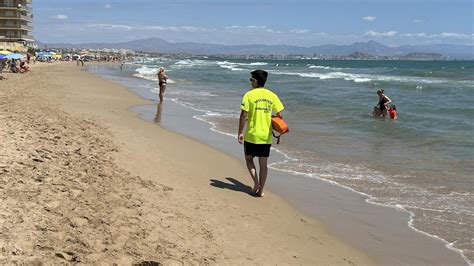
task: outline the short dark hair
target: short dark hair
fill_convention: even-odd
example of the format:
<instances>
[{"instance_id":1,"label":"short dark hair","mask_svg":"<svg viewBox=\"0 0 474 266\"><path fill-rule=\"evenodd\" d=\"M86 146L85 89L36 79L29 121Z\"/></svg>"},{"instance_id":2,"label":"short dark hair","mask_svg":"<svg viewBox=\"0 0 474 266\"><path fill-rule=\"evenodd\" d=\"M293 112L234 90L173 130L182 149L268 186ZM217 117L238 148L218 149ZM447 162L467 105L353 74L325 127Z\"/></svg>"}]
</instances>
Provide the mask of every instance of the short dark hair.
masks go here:
<instances>
[{"instance_id":1,"label":"short dark hair","mask_svg":"<svg viewBox=\"0 0 474 266\"><path fill-rule=\"evenodd\" d=\"M267 72L263 70L255 70L251 72L252 79L253 78L257 81L258 85L263 87L265 84L268 76L268 72Z\"/></svg>"}]
</instances>

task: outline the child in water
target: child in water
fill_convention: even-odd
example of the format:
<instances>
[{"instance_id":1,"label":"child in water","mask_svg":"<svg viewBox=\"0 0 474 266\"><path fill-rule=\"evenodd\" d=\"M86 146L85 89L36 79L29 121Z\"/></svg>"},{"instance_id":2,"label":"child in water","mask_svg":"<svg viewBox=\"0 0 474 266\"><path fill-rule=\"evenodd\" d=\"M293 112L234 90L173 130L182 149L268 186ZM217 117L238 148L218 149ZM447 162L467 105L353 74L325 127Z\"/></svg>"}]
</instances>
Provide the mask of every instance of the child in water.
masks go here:
<instances>
[{"instance_id":1,"label":"child in water","mask_svg":"<svg viewBox=\"0 0 474 266\"><path fill-rule=\"evenodd\" d=\"M395 120L396 118L397 120L397 110L395 105L391 105L391 106L388 110L388 111L390 118Z\"/></svg>"}]
</instances>

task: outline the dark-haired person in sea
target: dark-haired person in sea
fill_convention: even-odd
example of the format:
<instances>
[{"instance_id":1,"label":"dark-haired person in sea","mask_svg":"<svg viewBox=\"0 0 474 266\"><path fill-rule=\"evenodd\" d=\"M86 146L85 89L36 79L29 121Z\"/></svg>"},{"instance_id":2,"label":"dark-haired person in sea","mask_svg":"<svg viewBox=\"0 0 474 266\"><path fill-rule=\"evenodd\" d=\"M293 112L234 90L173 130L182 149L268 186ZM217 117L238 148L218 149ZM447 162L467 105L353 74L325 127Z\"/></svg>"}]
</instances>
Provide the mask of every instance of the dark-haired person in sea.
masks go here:
<instances>
[{"instance_id":1,"label":"dark-haired person in sea","mask_svg":"<svg viewBox=\"0 0 474 266\"><path fill-rule=\"evenodd\" d=\"M252 88L244 94L241 104L241 110L238 133L238 142L244 145L244 151L247 168L254 182L252 193L256 193L257 196L262 197L268 171L267 162L270 153L270 149L272 142L272 135L271 120L273 112L280 118L284 107L277 95L264 87L268 76L267 72L263 70L256 70L251 72L251 76L250 80ZM259 168L259 174L257 175L256 167L254 163L254 157L258 157ZM243 132L245 125L248 125L244 134Z\"/></svg>"},{"instance_id":2,"label":"dark-haired person in sea","mask_svg":"<svg viewBox=\"0 0 474 266\"><path fill-rule=\"evenodd\" d=\"M160 90L159 96L160 100L161 103L163 101L164 95L166 88L166 86L168 78L163 67L159 68L158 77Z\"/></svg>"},{"instance_id":3,"label":"dark-haired person in sea","mask_svg":"<svg viewBox=\"0 0 474 266\"><path fill-rule=\"evenodd\" d=\"M378 103L375 107L379 108L378 109L377 115L373 115L376 116L378 116L383 115L381 116L386 117L388 108L388 104L392 103L391 99L387 96L384 93L384 89L379 89L377 92L379 99Z\"/></svg>"}]
</instances>

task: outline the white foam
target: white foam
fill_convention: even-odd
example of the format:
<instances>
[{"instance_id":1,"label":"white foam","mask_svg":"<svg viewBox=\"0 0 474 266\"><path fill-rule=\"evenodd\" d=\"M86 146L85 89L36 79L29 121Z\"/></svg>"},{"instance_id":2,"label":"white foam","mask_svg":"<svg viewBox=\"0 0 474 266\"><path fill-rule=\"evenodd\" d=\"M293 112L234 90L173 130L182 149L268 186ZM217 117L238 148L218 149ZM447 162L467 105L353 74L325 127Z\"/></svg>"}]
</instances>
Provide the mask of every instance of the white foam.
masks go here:
<instances>
[{"instance_id":1,"label":"white foam","mask_svg":"<svg viewBox=\"0 0 474 266\"><path fill-rule=\"evenodd\" d=\"M309 78L314 78L322 80L329 79L342 79L355 82L361 82L382 81L407 82L432 83L439 83L448 82L447 80L441 79L427 79L411 77L391 76L378 75L360 74L342 72L338 71L326 73L308 72L290 72L276 71L272 71L273 74L282 75L287 75L304 77Z\"/></svg>"},{"instance_id":2,"label":"white foam","mask_svg":"<svg viewBox=\"0 0 474 266\"><path fill-rule=\"evenodd\" d=\"M133 75L136 77L142 78L144 79L151 80L155 81L158 80L157 74L159 69L157 68L150 67L146 66L141 66L143 67L138 68L134 71L138 72Z\"/></svg>"},{"instance_id":3,"label":"white foam","mask_svg":"<svg viewBox=\"0 0 474 266\"><path fill-rule=\"evenodd\" d=\"M231 70L232 71L245 71L245 69L239 68L235 66L243 65L239 63L227 62L229 61L225 61L223 62L217 62L217 65L222 68Z\"/></svg>"},{"instance_id":4,"label":"white foam","mask_svg":"<svg viewBox=\"0 0 474 266\"><path fill-rule=\"evenodd\" d=\"M185 59L186 60L181 60L174 63L175 66L188 67L204 66L208 66L214 64L212 61L203 60L199 60Z\"/></svg>"},{"instance_id":5,"label":"white foam","mask_svg":"<svg viewBox=\"0 0 474 266\"><path fill-rule=\"evenodd\" d=\"M329 179L335 175L332 170L335 169L342 170L346 165L338 164L333 167L330 167L328 175L322 174L310 173L306 173L289 169L282 169L275 166L289 162L285 160L285 161L270 163L269 168L282 172L288 173L299 176L303 176L316 179L330 184L339 186L366 197L365 201L371 204L393 208L399 211L405 212L409 214L408 226L414 231L439 240L443 242L448 249L452 250L461 255L466 262L470 265L472 265L472 263L465 255L463 250L459 249L454 246L455 243L451 243L439 236L417 229L414 225L415 214L411 211L407 210L407 208L414 208L421 209L423 208L409 206L398 203L393 204L391 203L384 203L380 201L381 199L360 191L348 186L344 185L337 181ZM371 175L366 173L362 175L364 180L376 181L377 178L379 183L384 183L388 184L389 180L384 176L375 172ZM342 175L338 174L338 176L343 177L343 179L349 179L356 180L361 179L359 175L353 176ZM430 194L426 191L419 190L421 188L416 188L418 194ZM435 210L438 212L453 211L449 209L450 210L427 209L431 211ZM341 172L350 172L354 169L345 169ZM372 175L374 179L367 178ZM397 186L396 183L391 185ZM323 170L318 172L324 172ZM442 199L441 201L446 201Z\"/></svg>"},{"instance_id":6,"label":"white foam","mask_svg":"<svg viewBox=\"0 0 474 266\"><path fill-rule=\"evenodd\" d=\"M331 69L331 67L325 66L313 65L309 65L308 68L313 69L313 68L320 69Z\"/></svg>"},{"instance_id":7,"label":"white foam","mask_svg":"<svg viewBox=\"0 0 474 266\"><path fill-rule=\"evenodd\" d=\"M248 64L251 66L261 66L268 65L268 63L262 62L255 62L253 63Z\"/></svg>"},{"instance_id":8,"label":"white foam","mask_svg":"<svg viewBox=\"0 0 474 266\"><path fill-rule=\"evenodd\" d=\"M212 116L210 113L203 115L194 115L193 118L206 123L210 125L210 127L209 129L214 132L228 136L235 138L237 138L238 137L234 134L233 134L219 130L217 128L218 124L215 122L205 119L206 116Z\"/></svg>"}]
</instances>

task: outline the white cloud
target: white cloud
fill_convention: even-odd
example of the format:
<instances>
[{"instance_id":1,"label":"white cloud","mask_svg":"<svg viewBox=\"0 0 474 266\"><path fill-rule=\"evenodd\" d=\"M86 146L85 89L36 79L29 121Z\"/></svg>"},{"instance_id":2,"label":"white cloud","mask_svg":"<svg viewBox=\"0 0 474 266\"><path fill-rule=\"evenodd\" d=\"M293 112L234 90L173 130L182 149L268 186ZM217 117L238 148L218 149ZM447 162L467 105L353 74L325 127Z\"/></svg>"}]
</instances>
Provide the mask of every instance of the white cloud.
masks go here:
<instances>
[{"instance_id":1,"label":"white cloud","mask_svg":"<svg viewBox=\"0 0 474 266\"><path fill-rule=\"evenodd\" d=\"M93 28L105 30L123 30L128 31L133 29L133 27L126 25L108 24L89 24L88 27Z\"/></svg>"},{"instance_id":2,"label":"white cloud","mask_svg":"<svg viewBox=\"0 0 474 266\"><path fill-rule=\"evenodd\" d=\"M372 21L376 20L376 17L372 16L364 16L366 17L362 17L362 19L368 21Z\"/></svg>"},{"instance_id":3,"label":"white cloud","mask_svg":"<svg viewBox=\"0 0 474 266\"><path fill-rule=\"evenodd\" d=\"M168 31L179 32L183 31L190 32L206 32L210 30L208 29L198 27L190 26L182 26L178 27L174 26L146 26L142 27L133 27L138 30L141 29L149 30L162 31Z\"/></svg>"},{"instance_id":4,"label":"white cloud","mask_svg":"<svg viewBox=\"0 0 474 266\"><path fill-rule=\"evenodd\" d=\"M424 21L420 19L415 19L414 18L413 23L421 23Z\"/></svg>"},{"instance_id":5,"label":"white cloud","mask_svg":"<svg viewBox=\"0 0 474 266\"><path fill-rule=\"evenodd\" d=\"M473 35L469 36L468 34L461 33L441 32L443 33L435 34L429 34L431 35L424 33L404 33L399 35L402 37L418 37L436 39L452 38L463 39L468 39L472 38Z\"/></svg>"},{"instance_id":6,"label":"white cloud","mask_svg":"<svg viewBox=\"0 0 474 266\"><path fill-rule=\"evenodd\" d=\"M270 33L279 34L283 33L281 31L270 28L266 26L255 26L257 25L240 26L235 25L233 26L226 27L224 28L227 32L236 33L242 33L263 32Z\"/></svg>"},{"instance_id":7,"label":"white cloud","mask_svg":"<svg viewBox=\"0 0 474 266\"><path fill-rule=\"evenodd\" d=\"M427 37L427 34L425 33L403 33L405 34L401 34L400 36L405 37Z\"/></svg>"},{"instance_id":8,"label":"white cloud","mask_svg":"<svg viewBox=\"0 0 474 266\"><path fill-rule=\"evenodd\" d=\"M107 4L103 7L106 9L110 9L113 7L109 4Z\"/></svg>"},{"instance_id":9,"label":"white cloud","mask_svg":"<svg viewBox=\"0 0 474 266\"><path fill-rule=\"evenodd\" d=\"M460 33L442 32L444 33L439 34L439 37L444 38L454 38L465 39L470 38L469 35Z\"/></svg>"},{"instance_id":10,"label":"white cloud","mask_svg":"<svg viewBox=\"0 0 474 266\"><path fill-rule=\"evenodd\" d=\"M365 36L374 37L393 37L397 35L399 33L395 31L381 32L369 31L364 34Z\"/></svg>"},{"instance_id":11,"label":"white cloud","mask_svg":"<svg viewBox=\"0 0 474 266\"><path fill-rule=\"evenodd\" d=\"M198 27L190 26L183 26L179 28L185 31L194 32L204 32L208 31L207 29Z\"/></svg>"},{"instance_id":12,"label":"white cloud","mask_svg":"<svg viewBox=\"0 0 474 266\"><path fill-rule=\"evenodd\" d=\"M210 30L208 29L191 26L158 26L154 25L148 26L134 26L130 25L110 24L88 24L87 26L90 28L94 28L99 30L116 31L129 31L133 30L137 31L141 30L152 31L160 31L181 32L205 32Z\"/></svg>"},{"instance_id":13,"label":"white cloud","mask_svg":"<svg viewBox=\"0 0 474 266\"><path fill-rule=\"evenodd\" d=\"M290 31L290 33L301 34L306 34L310 32L309 30L303 29L302 30L298 29L294 29Z\"/></svg>"},{"instance_id":14,"label":"white cloud","mask_svg":"<svg viewBox=\"0 0 474 266\"><path fill-rule=\"evenodd\" d=\"M66 15L63 14L59 14L53 17L54 18L60 20L67 20L69 17Z\"/></svg>"}]
</instances>

